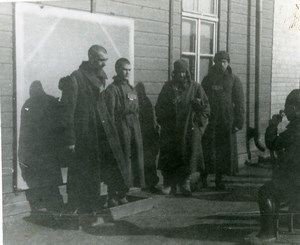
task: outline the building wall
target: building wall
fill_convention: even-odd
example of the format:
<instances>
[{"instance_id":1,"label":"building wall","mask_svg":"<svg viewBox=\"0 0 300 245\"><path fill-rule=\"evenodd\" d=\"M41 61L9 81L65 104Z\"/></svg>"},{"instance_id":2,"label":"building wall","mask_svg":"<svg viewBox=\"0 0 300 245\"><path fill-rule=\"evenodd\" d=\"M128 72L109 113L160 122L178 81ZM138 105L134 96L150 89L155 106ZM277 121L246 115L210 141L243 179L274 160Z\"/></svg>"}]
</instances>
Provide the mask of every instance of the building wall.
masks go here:
<instances>
[{"instance_id":1,"label":"building wall","mask_svg":"<svg viewBox=\"0 0 300 245\"><path fill-rule=\"evenodd\" d=\"M145 84L147 94L154 104L164 82L168 80L169 40L169 22L170 0L96 0L95 5L95 12L106 14L126 17L134 19L135 23L135 83L141 82ZM222 0L220 10L219 50L224 50L227 46L227 33L230 38L229 49L233 71L240 77L244 88L245 97L249 103L249 119L243 130L238 135L238 149L241 165L246 158L246 131L247 125L254 127L254 103L255 27L255 4L249 0L231 0L230 30L227 30L228 4L228 0ZM3 180L3 193L9 193L13 192L13 173L12 175L14 148L14 122L13 118L14 108L13 90L14 85L13 56L13 3L0 3L0 48L1 52L0 61L1 105L2 148ZM264 0L262 50L263 55L262 64L261 100L260 104L261 112L261 122L262 128L266 126L270 113L270 103L272 36L273 0ZM173 61L180 57L181 13L181 0L174 0L173 30L172 47ZM84 0L69 0L57 2L49 1L42 4L86 11L91 11L91 2ZM12 202L10 198L6 198L7 202ZM252 151L257 150L252 146Z\"/></svg>"},{"instance_id":2,"label":"building wall","mask_svg":"<svg viewBox=\"0 0 300 245\"><path fill-rule=\"evenodd\" d=\"M275 0L274 19L273 53L272 72L272 101L271 110L272 114L280 112L278 111L284 108L285 98L292 89L299 88L300 82L300 41L300 0L294 0L286 1L282 0ZM298 4L298 9L296 5L296 4Z\"/></svg>"},{"instance_id":3,"label":"building wall","mask_svg":"<svg viewBox=\"0 0 300 245\"><path fill-rule=\"evenodd\" d=\"M96 7L95 12L105 14L131 18L135 20L135 37L134 41L135 47L135 85L139 82L143 82L145 86L146 92L151 100L155 103L158 94L161 89L163 83L168 80L169 36L169 11L170 9L169 0L99 0L95 1ZM173 30L173 56L175 60L180 57L180 41L181 19L181 0L174 0L174 10L173 21L174 25ZM63 2L47 2L44 4L61 7L70 7L74 8L73 1L65 1ZM83 6L80 5L76 6L80 9L90 10L90 4L85 1L81 1Z\"/></svg>"},{"instance_id":4,"label":"building wall","mask_svg":"<svg viewBox=\"0 0 300 245\"><path fill-rule=\"evenodd\" d=\"M3 193L12 192L13 174L13 125L14 127L13 120L13 63L13 16L12 3L2 3L0 6L0 73L1 99L1 110L2 150L2 163Z\"/></svg>"}]
</instances>

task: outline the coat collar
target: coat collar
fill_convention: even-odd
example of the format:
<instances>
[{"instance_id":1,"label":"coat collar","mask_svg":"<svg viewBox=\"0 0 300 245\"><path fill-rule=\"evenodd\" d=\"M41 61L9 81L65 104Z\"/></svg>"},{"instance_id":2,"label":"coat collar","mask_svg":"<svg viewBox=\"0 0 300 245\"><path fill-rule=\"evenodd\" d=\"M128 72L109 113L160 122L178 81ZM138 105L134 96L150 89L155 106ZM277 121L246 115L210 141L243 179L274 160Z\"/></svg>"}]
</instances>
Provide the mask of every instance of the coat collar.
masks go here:
<instances>
[{"instance_id":1,"label":"coat collar","mask_svg":"<svg viewBox=\"0 0 300 245\"><path fill-rule=\"evenodd\" d=\"M113 79L115 84L118 85L122 85L126 84L127 85L131 88L133 89L133 87L132 87L127 79L121 79L120 77L116 76L114 76Z\"/></svg>"},{"instance_id":2,"label":"coat collar","mask_svg":"<svg viewBox=\"0 0 300 245\"><path fill-rule=\"evenodd\" d=\"M101 87L105 87L105 81L107 78L106 73L102 70L95 74L93 70L89 67L88 62L84 61L80 66L79 68L82 72L88 79L93 85L99 89L101 89Z\"/></svg>"},{"instance_id":3,"label":"coat collar","mask_svg":"<svg viewBox=\"0 0 300 245\"><path fill-rule=\"evenodd\" d=\"M285 127L290 129L295 128L299 128L300 126L300 118L297 118L289 122L289 124Z\"/></svg>"},{"instance_id":4,"label":"coat collar","mask_svg":"<svg viewBox=\"0 0 300 245\"><path fill-rule=\"evenodd\" d=\"M214 74L223 75L221 74L228 75L232 75L232 69L230 65L229 64L225 72L223 72L218 69L217 68L214 64L210 69L209 72L210 74Z\"/></svg>"}]
</instances>

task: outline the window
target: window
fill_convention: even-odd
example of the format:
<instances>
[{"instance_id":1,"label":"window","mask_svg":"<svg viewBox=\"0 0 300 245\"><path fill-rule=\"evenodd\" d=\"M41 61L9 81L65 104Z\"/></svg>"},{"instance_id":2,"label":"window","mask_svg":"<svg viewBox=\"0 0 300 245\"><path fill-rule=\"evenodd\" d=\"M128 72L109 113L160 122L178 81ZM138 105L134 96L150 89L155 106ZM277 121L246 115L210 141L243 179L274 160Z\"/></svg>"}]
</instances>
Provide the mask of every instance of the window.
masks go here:
<instances>
[{"instance_id":1,"label":"window","mask_svg":"<svg viewBox=\"0 0 300 245\"><path fill-rule=\"evenodd\" d=\"M204 77L213 63L213 57L216 50L216 42L217 24L218 20L217 15L217 0L183 0L182 5L183 10L182 23L182 57L188 60L192 79L196 81L201 82Z\"/></svg>"}]
</instances>

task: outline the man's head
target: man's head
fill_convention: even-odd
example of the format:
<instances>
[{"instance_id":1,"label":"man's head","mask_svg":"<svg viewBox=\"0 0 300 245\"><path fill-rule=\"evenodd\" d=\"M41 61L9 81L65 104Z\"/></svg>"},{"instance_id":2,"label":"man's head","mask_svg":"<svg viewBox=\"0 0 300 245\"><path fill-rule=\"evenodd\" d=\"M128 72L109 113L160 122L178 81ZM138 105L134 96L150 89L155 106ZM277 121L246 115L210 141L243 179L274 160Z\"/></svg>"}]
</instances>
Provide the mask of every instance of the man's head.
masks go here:
<instances>
[{"instance_id":1,"label":"man's head","mask_svg":"<svg viewBox=\"0 0 300 245\"><path fill-rule=\"evenodd\" d=\"M300 117L300 90L298 89L293 89L289 94L286 99L284 111L286 115L288 120L291 121L295 119Z\"/></svg>"},{"instance_id":2,"label":"man's head","mask_svg":"<svg viewBox=\"0 0 300 245\"><path fill-rule=\"evenodd\" d=\"M175 82L184 83L186 81L189 70L189 66L187 61L183 59L179 59L174 62L173 78Z\"/></svg>"},{"instance_id":3,"label":"man's head","mask_svg":"<svg viewBox=\"0 0 300 245\"><path fill-rule=\"evenodd\" d=\"M115 64L115 70L119 78L128 80L130 76L131 69L131 65L128 59L125 58L121 58L117 60Z\"/></svg>"},{"instance_id":4,"label":"man's head","mask_svg":"<svg viewBox=\"0 0 300 245\"><path fill-rule=\"evenodd\" d=\"M91 66L94 70L101 70L106 65L107 57L107 52L105 48L99 45L94 45L90 47L88 51L89 62Z\"/></svg>"},{"instance_id":5,"label":"man's head","mask_svg":"<svg viewBox=\"0 0 300 245\"><path fill-rule=\"evenodd\" d=\"M220 51L215 54L214 60L216 67L224 72L225 72L230 62L230 58L229 54L225 51Z\"/></svg>"}]
</instances>

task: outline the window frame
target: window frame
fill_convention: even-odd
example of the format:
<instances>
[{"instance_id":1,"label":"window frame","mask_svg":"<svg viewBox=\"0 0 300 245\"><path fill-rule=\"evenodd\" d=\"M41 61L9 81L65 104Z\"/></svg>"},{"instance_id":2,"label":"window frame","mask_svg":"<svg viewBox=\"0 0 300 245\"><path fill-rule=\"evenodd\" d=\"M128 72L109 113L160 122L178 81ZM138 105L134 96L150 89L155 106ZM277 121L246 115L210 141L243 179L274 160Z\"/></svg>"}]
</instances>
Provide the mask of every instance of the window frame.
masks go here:
<instances>
[{"instance_id":1,"label":"window frame","mask_svg":"<svg viewBox=\"0 0 300 245\"><path fill-rule=\"evenodd\" d=\"M195 58L195 78L194 80L199 83L201 83L200 78L200 61L202 57L205 58L213 58L217 50L217 48L218 42L217 44L218 36L218 24L219 20L218 15L218 1L214 0L215 15L205 13L201 13L195 12L194 11L188 12L183 10L183 0L182 3L181 29L182 27L183 21L186 19L190 21L196 21L196 37L195 44L196 42L195 54L191 52L184 52L182 49L182 42L181 45L181 56L192 56L192 54ZM203 53L203 55L200 50L201 44L201 24L202 22L212 24L214 29L213 32L213 50L212 54L207 54Z\"/></svg>"}]
</instances>

